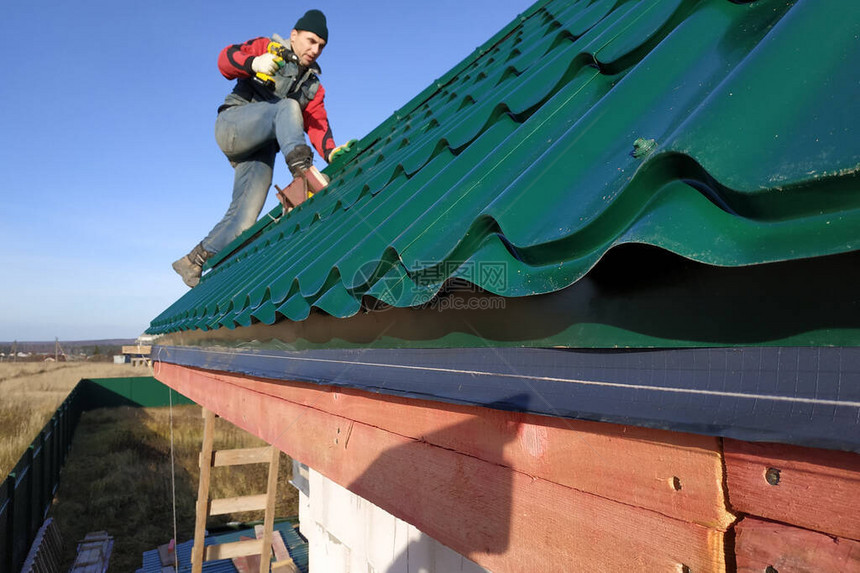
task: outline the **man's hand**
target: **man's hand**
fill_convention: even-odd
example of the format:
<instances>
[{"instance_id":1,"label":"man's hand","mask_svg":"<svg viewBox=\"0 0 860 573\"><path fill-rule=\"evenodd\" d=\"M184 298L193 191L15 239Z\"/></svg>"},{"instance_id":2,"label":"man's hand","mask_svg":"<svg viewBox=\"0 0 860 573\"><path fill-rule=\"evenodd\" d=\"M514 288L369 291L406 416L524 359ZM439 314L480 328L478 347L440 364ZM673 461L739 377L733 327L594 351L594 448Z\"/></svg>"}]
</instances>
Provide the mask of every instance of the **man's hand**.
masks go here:
<instances>
[{"instance_id":1,"label":"man's hand","mask_svg":"<svg viewBox=\"0 0 860 573\"><path fill-rule=\"evenodd\" d=\"M335 160L339 156L345 154L352 150L352 147L357 143L358 139L351 139L346 143L334 148L329 154L327 161L330 163Z\"/></svg>"},{"instance_id":2,"label":"man's hand","mask_svg":"<svg viewBox=\"0 0 860 573\"><path fill-rule=\"evenodd\" d=\"M251 63L252 70L257 73L261 73L270 76L276 73L279 68L278 57L268 52L254 58Z\"/></svg>"}]
</instances>

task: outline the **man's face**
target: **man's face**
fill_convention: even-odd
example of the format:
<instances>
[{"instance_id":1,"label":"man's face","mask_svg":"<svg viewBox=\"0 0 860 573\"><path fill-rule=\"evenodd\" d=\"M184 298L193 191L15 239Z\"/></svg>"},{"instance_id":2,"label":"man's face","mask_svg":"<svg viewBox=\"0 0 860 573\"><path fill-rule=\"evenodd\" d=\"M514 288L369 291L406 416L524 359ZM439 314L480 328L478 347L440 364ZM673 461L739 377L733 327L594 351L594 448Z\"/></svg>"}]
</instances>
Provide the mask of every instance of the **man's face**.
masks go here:
<instances>
[{"instance_id":1,"label":"man's face","mask_svg":"<svg viewBox=\"0 0 860 573\"><path fill-rule=\"evenodd\" d=\"M292 51L299 57L301 65L308 66L317 60L327 42L313 32L302 30L301 31L293 29L291 33L290 40Z\"/></svg>"}]
</instances>

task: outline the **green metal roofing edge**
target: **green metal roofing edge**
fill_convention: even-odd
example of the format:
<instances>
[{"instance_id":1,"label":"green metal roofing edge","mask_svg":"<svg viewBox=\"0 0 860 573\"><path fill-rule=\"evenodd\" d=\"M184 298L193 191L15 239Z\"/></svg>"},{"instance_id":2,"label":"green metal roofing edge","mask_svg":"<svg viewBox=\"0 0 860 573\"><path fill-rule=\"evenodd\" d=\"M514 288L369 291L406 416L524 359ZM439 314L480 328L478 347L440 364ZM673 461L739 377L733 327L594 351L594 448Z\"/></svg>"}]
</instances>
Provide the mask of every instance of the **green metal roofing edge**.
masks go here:
<instances>
[{"instance_id":1,"label":"green metal roofing edge","mask_svg":"<svg viewBox=\"0 0 860 573\"><path fill-rule=\"evenodd\" d=\"M180 319L181 327L157 339L160 345L203 346L288 350L362 348L558 347L579 348L655 348L741 346L860 346L860 304L855 291L860 281L860 252L759 265L721 267L697 263L653 247L630 245L611 250L587 277L564 289L534 296L507 298L474 291L466 282L453 286L425 306L404 308L370 305L348 318L313 311L302 321L253 322L250 315L241 322L227 322L223 327L194 328L196 318Z\"/></svg>"}]
</instances>

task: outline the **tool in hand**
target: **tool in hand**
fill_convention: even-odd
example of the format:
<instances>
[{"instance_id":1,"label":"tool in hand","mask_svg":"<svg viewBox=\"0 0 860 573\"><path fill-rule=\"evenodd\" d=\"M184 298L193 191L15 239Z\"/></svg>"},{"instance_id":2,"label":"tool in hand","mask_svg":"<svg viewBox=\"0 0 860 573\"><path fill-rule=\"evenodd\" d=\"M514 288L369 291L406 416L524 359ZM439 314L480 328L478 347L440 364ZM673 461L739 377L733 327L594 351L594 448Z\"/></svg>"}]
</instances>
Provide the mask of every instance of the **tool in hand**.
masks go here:
<instances>
[{"instance_id":1,"label":"tool in hand","mask_svg":"<svg viewBox=\"0 0 860 573\"><path fill-rule=\"evenodd\" d=\"M274 41L270 41L267 47L267 52L275 56L274 61L279 68L283 68L287 60L298 62L299 60L295 54L281 43ZM275 83L273 78L269 75L261 72L257 72L253 79L257 82L273 90L275 89Z\"/></svg>"}]
</instances>

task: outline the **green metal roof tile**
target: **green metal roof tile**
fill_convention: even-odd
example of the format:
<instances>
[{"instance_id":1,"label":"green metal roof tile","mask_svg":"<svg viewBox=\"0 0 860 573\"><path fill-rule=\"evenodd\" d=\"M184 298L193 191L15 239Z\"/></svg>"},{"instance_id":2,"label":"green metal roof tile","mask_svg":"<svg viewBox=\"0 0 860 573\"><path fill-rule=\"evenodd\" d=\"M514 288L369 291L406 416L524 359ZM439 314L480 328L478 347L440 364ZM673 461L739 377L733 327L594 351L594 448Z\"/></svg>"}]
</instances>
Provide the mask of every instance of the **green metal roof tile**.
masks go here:
<instances>
[{"instance_id":1,"label":"green metal roof tile","mask_svg":"<svg viewBox=\"0 0 860 573\"><path fill-rule=\"evenodd\" d=\"M550 51L552 46L559 41L557 34L551 33L546 34L524 45L517 46L511 56L507 61L508 64L514 67L518 70L523 71L530 65L541 60Z\"/></svg>"},{"instance_id":2,"label":"green metal roof tile","mask_svg":"<svg viewBox=\"0 0 860 573\"><path fill-rule=\"evenodd\" d=\"M470 107L468 114L463 117L464 121L459 122L454 128L445 133L445 140L450 148L456 152L464 148L499 119L506 114L506 107L497 101L490 100L485 103Z\"/></svg>"},{"instance_id":3,"label":"green metal roof tile","mask_svg":"<svg viewBox=\"0 0 860 573\"><path fill-rule=\"evenodd\" d=\"M255 284L254 288L246 293L242 292L239 294L246 305L257 306L269 297L271 293L270 289L270 285L274 283L282 273L283 264L290 254L288 250L281 248L281 244L272 243L271 248L276 249L280 252L280 256L272 258L271 264L265 264L265 260L262 260L260 266L255 268L256 274L248 279L248 284ZM237 301L236 296L232 300Z\"/></svg>"},{"instance_id":4,"label":"green metal roof tile","mask_svg":"<svg viewBox=\"0 0 860 573\"><path fill-rule=\"evenodd\" d=\"M461 238L461 230L453 228L446 224L454 224L465 227L470 224L470 218L456 216L451 220L445 216L451 214L451 209L456 207L465 210L468 205L475 205L467 200L478 180L485 175L482 165L496 163L507 158L504 154L496 155L498 146L518 128L519 124L509 117L503 116L457 157L446 151L426 167L431 173L436 171L434 164L439 165L438 175L422 188L421 195L431 202L430 206L416 217L411 217L391 244L408 266L414 261L434 261L442 259ZM446 225L439 224L443 219Z\"/></svg>"},{"instance_id":5,"label":"green metal roof tile","mask_svg":"<svg viewBox=\"0 0 860 573\"><path fill-rule=\"evenodd\" d=\"M280 304L289 298L299 293L299 286L294 273L288 272L288 269L282 268L278 270L278 275L268 284L269 298L276 304Z\"/></svg>"},{"instance_id":6,"label":"green metal roof tile","mask_svg":"<svg viewBox=\"0 0 860 573\"><path fill-rule=\"evenodd\" d=\"M570 4L565 7L562 2L558 3L563 10L552 18L557 22L563 32L574 38L578 38L599 24L605 25L610 24L629 10L635 3L630 3L625 8L621 0L598 0L594 3L580 2ZM604 21L609 16L610 20Z\"/></svg>"},{"instance_id":7,"label":"green metal roof tile","mask_svg":"<svg viewBox=\"0 0 860 573\"><path fill-rule=\"evenodd\" d=\"M714 265L745 265L780 260L821 256L857 249L859 243L856 239L845 244L834 244L834 235L850 237L860 222L860 213L857 209L834 216L830 214L813 215L801 221L764 222L736 216L722 210L714 209L711 201L682 182L674 181L667 184L620 239L626 242L639 242L658 246L673 252L685 253L689 258Z\"/></svg>"},{"instance_id":8,"label":"green metal roof tile","mask_svg":"<svg viewBox=\"0 0 860 573\"><path fill-rule=\"evenodd\" d=\"M580 117L577 121L527 173L519 182L503 192L488 213L497 218L508 239L517 246L526 247L549 242L581 232L601 218L611 224L608 233L615 232L619 221L610 209L616 199L623 202L620 210L627 213L630 185L644 160L631 156L634 140L643 136L655 138L659 142L687 118L707 93L706 74L716 74L725 70L725 64L712 56L727 30L718 25L719 20L709 16L710 10L704 9L684 21L669 38L648 55L648 66L636 66ZM576 189L577 202L567 210L559 210L556 205L565 204L571 189ZM666 177L685 177L686 173L674 173L670 170ZM522 225L524 221L542 221L543 225ZM724 20L726 26L734 24L736 20ZM544 200L534 201L538 193Z\"/></svg>"},{"instance_id":9,"label":"green metal roof tile","mask_svg":"<svg viewBox=\"0 0 860 573\"><path fill-rule=\"evenodd\" d=\"M581 58L576 52L577 48L575 44L562 45L551 53L540 65L532 67L524 73L520 83L503 99L508 110L517 117L524 117L531 113L536 106L540 105L571 80L578 71L590 64L590 58Z\"/></svg>"},{"instance_id":10,"label":"green metal roof tile","mask_svg":"<svg viewBox=\"0 0 860 573\"><path fill-rule=\"evenodd\" d=\"M392 128L392 124L397 124L406 116L419 107L431 96L435 94L439 89L443 89L449 82L459 77L466 69L484 56L488 50L506 39L540 10L543 5L547 4L547 0L539 0L522 14L476 49L448 72L425 89L369 134L366 139L371 140L375 139Z\"/></svg>"},{"instance_id":11,"label":"green metal roof tile","mask_svg":"<svg viewBox=\"0 0 860 573\"><path fill-rule=\"evenodd\" d=\"M302 297L297 293L295 293L278 306L277 312L285 318L294 321L298 321L306 319L310 312L310 304Z\"/></svg>"},{"instance_id":12,"label":"green metal roof tile","mask_svg":"<svg viewBox=\"0 0 860 573\"><path fill-rule=\"evenodd\" d=\"M816 1L757 0L743 4L716 0L556 0L539 2L400 109L358 144L358 151L327 168L331 186L286 215L277 208L222 253L198 285L151 322L150 333L306 320L314 307L337 318L351 316L372 298L400 308L425 305L454 278L508 298L554 292L580 281L610 249L628 242L652 245L709 265L735 266L829 255L858 249L860 146L857 131L856 98L860 75L855 29L860 28L860 15L847 0L836 0L824 10Z\"/></svg>"},{"instance_id":13,"label":"green metal roof tile","mask_svg":"<svg viewBox=\"0 0 860 573\"><path fill-rule=\"evenodd\" d=\"M323 293L319 298L314 301L314 306L327 313L334 316L351 316L357 313L361 307L361 303L340 283L334 285Z\"/></svg>"},{"instance_id":14,"label":"green metal roof tile","mask_svg":"<svg viewBox=\"0 0 860 573\"><path fill-rule=\"evenodd\" d=\"M232 315L228 314L225 319L222 319L221 323L229 328L235 325L244 326L250 326L252 322L252 318L251 315L254 309L249 307L237 311ZM230 323L231 320L233 324Z\"/></svg>"},{"instance_id":15,"label":"green metal roof tile","mask_svg":"<svg viewBox=\"0 0 860 573\"><path fill-rule=\"evenodd\" d=\"M277 320L277 316L276 312L277 308L271 301L268 300L256 307L251 316L258 321L268 325L274 324Z\"/></svg>"},{"instance_id":16,"label":"green metal roof tile","mask_svg":"<svg viewBox=\"0 0 860 573\"><path fill-rule=\"evenodd\" d=\"M402 168L396 160L389 160L373 171L368 171L368 176L364 183L367 187L370 194L375 195L393 180L402 172Z\"/></svg>"},{"instance_id":17,"label":"green metal roof tile","mask_svg":"<svg viewBox=\"0 0 860 573\"><path fill-rule=\"evenodd\" d=\"M699 0L661 0L636 4L618 23L611 38L598 49L594 51L594 58L606 73L617 73L628 67L629 63L634 63L642 58L637 56L649 51L681 22L689 13L692 7L697 4Z\"/></svg>"},{"instance_id":18,"label":"green metal roof tile","mask_svg":"<svg viewBox=\"0 0 860 573\"><path fill-rule=\"evenodd\" d=\"M399 265L396 264L389 267L370 288L366 291L366 295L392 306L411 306L417 303L412 296L412 281L404 269Z\"/></svg>"},{"instance_id":19,"label":"green metal roof tile","mask_svg":"<svg viewBox=\"0 0 860 573\"><path fill-rule=\"evenodd\" d=\"M410 146L409 154L402 158L398 163L406 174L410 176L417 172L432 158L448 146L447 140L445 138L443 133L441 137L435 133L430 136L422 139Z\"/></svg>"},{"instance_id":20,"label":"green metal roof tile","mask_svg":"<svg viewBox=\"0 0 860 573\"><path fill-rule=\"evenodd\" d=\"M860 27L860 12L856 9L840 10L834 6L824 11L813 3L800 2L769 28L761 40L691 116L671 146L692 156L720 183L747 196L742 202L774 192L780 193L780 201L758 201L757 211L785 208L787 202L784 194L788 187L811 183L818 184L827 177L845 178L846 170L856 173L860 158L856 129L858 90L860 71L857 60L857 31ZM838 208L845 208L847 203L856 203L856 183L852 190L839 197ZM715 144L722 140L733 141L733 145L722 148ZM779 86L779 94L767 98L773 86Z\"/></svg>"}]
</instances>

